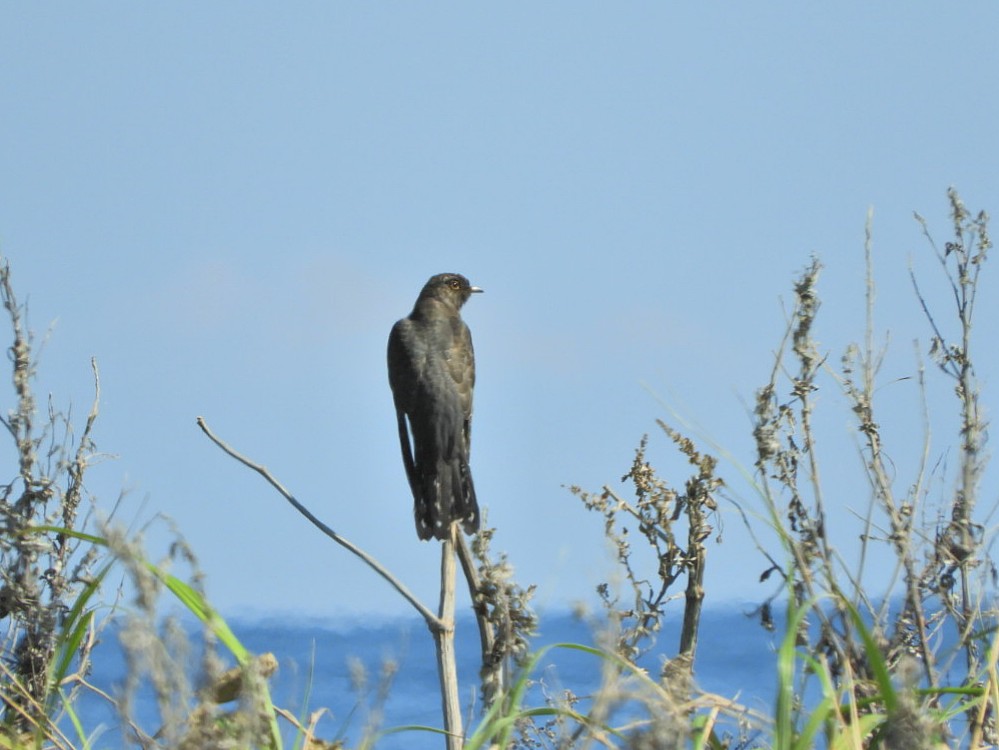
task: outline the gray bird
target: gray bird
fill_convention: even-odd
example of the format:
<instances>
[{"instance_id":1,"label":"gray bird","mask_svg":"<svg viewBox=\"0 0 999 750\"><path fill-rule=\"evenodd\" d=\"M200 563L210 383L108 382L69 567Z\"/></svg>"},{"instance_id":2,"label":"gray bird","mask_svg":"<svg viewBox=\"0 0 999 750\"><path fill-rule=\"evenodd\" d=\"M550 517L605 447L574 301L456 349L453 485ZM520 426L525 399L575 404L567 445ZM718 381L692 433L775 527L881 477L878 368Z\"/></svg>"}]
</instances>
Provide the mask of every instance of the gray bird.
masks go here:
<instances>
[{"instance_id":1,"label":"gray bird","mask_svg":"<svg viewBox=\"0 0 999 750\"><path fill-rule=\"evenodd\" d=\"M473 346L469 329L460 317L460 309L472 294L484 290L473 286L460 274L446 273L433 276L424 286L411 313L393 326L388 340L388 373L396 410L403 461L414 500L414 510L417 532L420 540L449 538L451 521L459 521L467 534L475 533L479 527L479 511L469 465L470 433L475 372Z\"/></svg>"}]
</instances>

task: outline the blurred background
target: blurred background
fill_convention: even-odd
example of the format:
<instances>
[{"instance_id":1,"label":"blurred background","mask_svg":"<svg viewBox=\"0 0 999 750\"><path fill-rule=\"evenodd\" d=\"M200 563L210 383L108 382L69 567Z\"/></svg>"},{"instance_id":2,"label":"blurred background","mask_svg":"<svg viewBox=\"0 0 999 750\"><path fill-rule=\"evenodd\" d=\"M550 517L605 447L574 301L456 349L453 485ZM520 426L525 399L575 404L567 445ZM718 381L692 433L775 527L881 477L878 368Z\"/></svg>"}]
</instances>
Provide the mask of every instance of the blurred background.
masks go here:
<instances>
[{"instance_id":1,"label":"blurred background","mask_svg":"<svg viewBox=\"0 0 999 750\"><path fill-rule=\"evenodd\" d=\"M630 3L389 4L341 3L5 4L0 11L0 243L42 352L38 387L82 427L92 396L91 356L100 368L102 400L95 440L108 457L90 474L90 489L105 514L124 491L117 518L145 531L153 557L162 554L174 524L200 557L211 599L226 613L307 615L330 619L406 611L389 587L312 528L257 476L223 455L194 424L200 414L225 441L267 467L325 522L376 556L428 601L435 597L439 545L417 541L385 370L386 337L431 274L456 270L487 291L464 308L478 360L472 463L478 494L523 585L535 581L541 610L594 601L593 587L612 569L601 518L587 513L566 486L619 489L642 434L652 433L648 459L670 483L681 488L689 468L654 424L657 417L687 428L706 450L723 451L727 496L751 515L762 506L738 468L753 466L751 403L772 370L796 276L815 253L824 263L817 335L834 367L848 344L864 336L864 222L873 207L877 343L888 345L878 405L900 487L908 486L922 447L921 395L913 376L928 349L929 330L911 286L910 264L943 321L950 311L947 285L912 211L925 216L939 244L951 238L946 189L955 185L972 211L999 207L999 50L994 42L999 6L983 0L945 9L929 4L879 7L852 1L830 5ZM840 522L846 557L868 498L847 404L833 387L820 392L828 476L842 484L828 502ZM706 603L758 601L771 591L756 580L765 567L731 502L723 500L709 554ZM997 352L981 325L979 368L986 404L994 393ZM932 413L954 411L952 385L931 370L926 397ZM984 271L978 320L997 320L999 297L991 268ZM958 425L932 434L932 463L944 462ZM939 492L954 485L941 470Z\"/></svg>"}]
</instances>

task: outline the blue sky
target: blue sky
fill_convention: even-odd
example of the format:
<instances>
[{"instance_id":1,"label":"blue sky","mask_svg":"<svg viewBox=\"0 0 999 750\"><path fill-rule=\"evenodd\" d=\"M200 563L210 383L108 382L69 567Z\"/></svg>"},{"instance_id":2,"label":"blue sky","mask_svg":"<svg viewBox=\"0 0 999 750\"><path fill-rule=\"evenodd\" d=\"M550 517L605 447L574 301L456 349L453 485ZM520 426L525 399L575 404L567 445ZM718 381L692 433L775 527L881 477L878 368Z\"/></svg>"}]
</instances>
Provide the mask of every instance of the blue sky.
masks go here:
<instances>
[{"instance_id":1,"label":"blue sky","mask_svg":"<svg viewBox=\"0 0 999 750\"><path fill-rule=\"evenodd\" d=\"M957 186L971 209L999 207L998 7L994 3L877 5L865 3L585 4L340 3L4 4L0 19L0 243L40 339L55 322L42 354L39 387L83 419L90 397L89 358L97 357L104 391L97 445L115 457L93 469L91 489L105 509L125 489L124 520L169 515L199 554L214 601L225 611L333 615L406 611L382 582L309 526L258 478L212 447L194 424L201 414L222 437L269 468L324 520L399 572L427 600L434 599L438 549L416 540L384 366L386 335L432 273L458 270L487 291L464 309L479 359L472 463L479 495L523 583L536 582L542 608L593 599L592 586L611 570L600 518L589 516L562 485L618 486L641 436L670 414L655 393L747 464L753 459L746 405L768 376L794 274L816 253L825 264L818 336L835 362L848 342L862 336L864 216L873 205L880 329L892 332L886 382L914 371L913 338L928 339L906 275L910 258L936 300L947 301L912 211L925 215L939 238L947 239L946 188ZM708 601L754 601L770 591L755 582L763 567L733 512L725 509L723 544L709 549ZM866 501L848 427L850 412L833 389L819 394L830 421L829 479L843 483L831 502L844 525ZM919 448L918 395L908 380L884 387L901 475ZM681 486L687 466L655 435L649 457L665 478ZM998 294L987 273L979 319L996 320ZM980 365L987 402L997 356L984 345ZM946 406L950 386L936 377L930 401ZM147 533L155 557L166 543L162 524ZM945 421L932 449L942 456L950 439ZM728 466L733 494L754 502Z\"/></svg>"}]
</instances>

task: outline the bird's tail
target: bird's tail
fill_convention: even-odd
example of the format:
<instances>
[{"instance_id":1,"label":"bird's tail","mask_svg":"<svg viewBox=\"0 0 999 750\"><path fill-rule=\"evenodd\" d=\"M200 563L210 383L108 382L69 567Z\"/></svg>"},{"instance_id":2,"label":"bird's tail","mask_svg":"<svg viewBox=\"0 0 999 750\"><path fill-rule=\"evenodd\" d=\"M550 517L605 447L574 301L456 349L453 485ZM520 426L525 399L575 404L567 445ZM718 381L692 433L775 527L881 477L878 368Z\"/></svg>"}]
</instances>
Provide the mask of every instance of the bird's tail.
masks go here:
<instances>
[{"instance_id":1,"label":"bird's tail","mask_svg":"<svg viewBox=\"0 0 999 750\"><path fill-rule=\"evenodd\" d=\"M459 459L437 461L436 471L423 476L421 497L415 508L415 517L417 532L422 541L433 537L442 540L447 539L452 521L460 522L465 533L474 535L479 529L480 515L472 477L467 461Z\"/></svg>"},{"instance_id":2,"label":"bird's tail","mask_svg":"<svg viewBox=\"0 0 999 750\"><path fill-rule=\"evenodd\" d=\"M455 496L454 519L460 521L466 534L473 534L479 531L480 525L480 514L470 468L465 460L458 460L458 491Z\"/></svg>"}]
</instances>

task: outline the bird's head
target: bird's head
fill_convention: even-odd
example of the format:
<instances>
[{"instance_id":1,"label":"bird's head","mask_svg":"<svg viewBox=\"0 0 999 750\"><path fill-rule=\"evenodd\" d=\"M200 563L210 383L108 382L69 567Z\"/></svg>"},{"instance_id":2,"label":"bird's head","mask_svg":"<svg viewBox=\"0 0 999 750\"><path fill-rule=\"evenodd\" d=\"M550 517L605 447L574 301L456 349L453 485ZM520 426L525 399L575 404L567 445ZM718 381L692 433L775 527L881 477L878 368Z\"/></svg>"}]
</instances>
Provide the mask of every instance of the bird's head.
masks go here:
<instances>
[{"instance_id":1,"label":"bird's head","mask_svg":"<svg viewBox=\"0 0 999 750\"><path fill-rule=\"evenodd\" d=\"M480 293L484 291L480 288L470 285L468 279L460 274L452 273L442 273L430 278L421 292L417 305L426 299L432 299L456 310L460 309L473 293Z\"/></svg>"}]
</instances>

